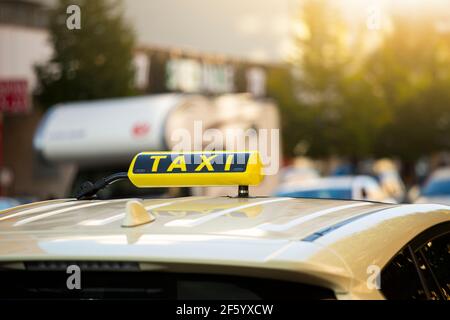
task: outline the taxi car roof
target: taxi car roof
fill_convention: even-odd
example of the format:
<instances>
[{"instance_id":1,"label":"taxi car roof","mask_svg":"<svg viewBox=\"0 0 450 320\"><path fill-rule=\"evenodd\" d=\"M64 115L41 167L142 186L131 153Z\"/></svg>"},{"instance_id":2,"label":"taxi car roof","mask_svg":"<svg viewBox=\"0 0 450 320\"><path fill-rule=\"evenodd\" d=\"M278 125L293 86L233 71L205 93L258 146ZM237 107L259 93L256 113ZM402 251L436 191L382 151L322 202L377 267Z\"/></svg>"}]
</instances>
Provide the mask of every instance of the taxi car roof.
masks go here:
<instances>
[{"instance_id":1,"label":"taxi car roof","mask_svg":"<svg viewBox=\"0 0 450 320\"><path fill-rule=\"evenodd\" d=\"M380 294L367 291L364 285L367 277L367 266L374 264L383 266L411 239L427 228L441 222L449 221L450 211L448 206L423 204L399 205L359 201L315 199L271 198L187 197L186 198L142 200L143 206L157 218L153 222L132 228L121 227L121 221L125 215L125 206L130 199L108 200L55 200L25 205L0 212L0 267L8 263L40 261L138 261L142 270L164 269L186 272L213 272L255 276L259 273L262 277L281 278L326 286L344 292L360 290L362 298L366 294Z\"/></svg>"},{"instance_id":2,"label":"taxi car roof","mask_svg":"<svg viewBox=\"0 0 450 320\"><path fill-rule=\"evenodd\" d=\"M155 234L159 233L170 234L212 234L226 236L277 239L301 239L318 231L357 217L393 206L385 203L338 200L275 198L189 197L172 199L152 199L142 200L143 206L157 217L154 222L138 227L141 232ZM0 216L0 233L9 232L31 233L38 232L90 233L105 232L125 232L121 226L121 221L125 215L125 205L131 199L107 200L93 200L77 201L66 199L37 203L4 211Z\"/></svg>"}]
</instances>

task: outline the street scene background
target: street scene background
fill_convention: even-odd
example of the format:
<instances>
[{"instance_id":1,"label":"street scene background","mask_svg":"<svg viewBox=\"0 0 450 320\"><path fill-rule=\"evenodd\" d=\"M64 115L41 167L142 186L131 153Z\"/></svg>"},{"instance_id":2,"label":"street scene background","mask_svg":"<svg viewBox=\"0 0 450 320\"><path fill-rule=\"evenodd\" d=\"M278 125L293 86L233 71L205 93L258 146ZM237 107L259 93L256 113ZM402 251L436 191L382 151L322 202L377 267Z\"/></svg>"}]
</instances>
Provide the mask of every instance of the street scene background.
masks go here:
<instances>
[{"instance_id":1,"label":"street scene background","mask_svg":"<svg viewBox=\"0 0 450 320\"><path fill-rule=\"evenodd\" d=\"M197 122L203 130L214 129L220 132L238 132L235 137L247 131L261 139L261 129L279 130L279 137L267 142L269 151L267 159L279 165L256 193L262 195L293 195L317 197L357 198L379 201L414 202L423 196L427 181L435 171L450 166L450 2L441 0L423 1L292 0L202 1L86 0L6 1L0 2L0 193L4 205L71 196L84 180L94 181L114 172L126 170L133 156L140 151L175 149L174 135L181 127L194 136ZM222 194L216 189L157 189L136 191L128 184L105 190L105 197L139 196L144 197L195 194ZM358 176L363 186L358 192L341 193ZM450 183L442 184L426 192L449 196ZM210 141L203 135L200 144L191 149L204 148ZM371 192L370 183L376 183L381 191Z\"/></svg>"}]
</instances>

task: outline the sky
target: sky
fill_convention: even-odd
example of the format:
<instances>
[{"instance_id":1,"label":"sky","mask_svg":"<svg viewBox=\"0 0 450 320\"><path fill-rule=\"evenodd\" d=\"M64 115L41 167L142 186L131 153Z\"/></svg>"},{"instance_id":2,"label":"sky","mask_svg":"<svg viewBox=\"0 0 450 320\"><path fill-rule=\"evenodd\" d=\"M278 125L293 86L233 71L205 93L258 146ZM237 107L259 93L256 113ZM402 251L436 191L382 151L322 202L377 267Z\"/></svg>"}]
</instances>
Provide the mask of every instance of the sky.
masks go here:
<instances>
[{"instance_id":1,"label":"sky","mask_svg":"<svg viewBox=\"0 0 450 320\"><path fill-rule=\"evenodd\" d=\"M200 53L218 54L261 62L271 62L276 63L285 61L292 47L291 39L295 29L295 22L299 15L301 0L122 0L127 18L135 30L139 45L189 50ZM374 14L374 9L380 10L382 17L394 12L405 14L413 17L428 11L437 12L447 23L443 27L450 30L450 0L329 0L333 5L341 8L346 19L355 24L365 23L369 16ZM44 3L52 3L58 0L32 0Z\"/></svg>"},{"instance_id":2,"label":"sky","mask_svg":"<svg viewBox=\"0 0 450 320\"><path fill-rule=\"evenodd\" d=\"M127 16L134 25L140 45L151 45L166 48L179 48L192 50L203 53L220 54L262 62L281 62L285 60L292 46L291 42L295 21L299 15L299 11L301 0L152 0L124 0ZM413 16L428 11L442 12L443 17L450 21L450 0L333 0L329 2L341 8L345 18L354 23L364 23L373 12L374 8L380 11L380 15L387 15L391 12L397 12Z\"/></svg>"},{"instance_id":3,"label":"sky","mask_svg":"<svg viewBox=\"0 0 450 320\"><path fill-rule=\"evenodd\" d=\"M140 43L168 48L175 47L209 53L229 55L258 61L271 62L278 62L282 57L289 40L289 21L298 0L160 0L125 0L126 13L134 25Z\"/></svg>"}]
</instances>

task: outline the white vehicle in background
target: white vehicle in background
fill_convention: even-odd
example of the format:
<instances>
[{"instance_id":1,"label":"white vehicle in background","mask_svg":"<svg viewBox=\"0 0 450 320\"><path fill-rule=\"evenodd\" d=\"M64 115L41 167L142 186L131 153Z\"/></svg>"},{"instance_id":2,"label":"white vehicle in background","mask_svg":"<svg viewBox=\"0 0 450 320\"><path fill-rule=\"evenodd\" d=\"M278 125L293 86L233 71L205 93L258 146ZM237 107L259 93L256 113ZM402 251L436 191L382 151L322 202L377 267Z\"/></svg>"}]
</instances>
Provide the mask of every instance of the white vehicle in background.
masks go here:
<instances>
[{"instance_id":1,"label":"white vehicle in background","mask_svg":"<svg viewBox=\"0 0 450 320\"><path fill-rule=\"evenodd\" d=\"M292 165L289 165L282 168L279 173L279 184L292 183L299 182L312 179L316 179L320 178L320 174L316 167L314 163L311 159L304 157L297 157Z\"/></svg>"},{"instance_id":2,"label":"white vehicle in background","mask_svg":"<svg viewBox=\"0 0 450 320\"><path fill-rule=\"evenodd\" d=\"M397 167L393 161L389 159L380 159L375 162L373 167L373 171L377 178L381 187L386 194L394 198L397 202L401 202L405 199L406 193L406 189L404 184L402 180Z\"/></svg>"},{"instance_id":3,"label":"white vehicle in background","mask_svg":"<svg viewBox=\"0 0 450 320\"><path fill-rule=\"evenodd\" d=\"M420 192L420 197L414 202L419 203L433 203L450 205L450 167L443 167L445 168L438 169L433 173L431 175Z\"/></svg>"},{"instance_id":4,"label":"white vehicle in background","mask_svg":"<svg viewBox=\"0 0 450 320\"><path fill-rule=\"evenodd\" d=\"M299 181L303 181L312 179L316 179L320 178L320 175L317 170L313 169L314 168L289 166L280 170L280 177L281 183L285 183Z\"/></svg>"},{"instance_id":5,"label":"white vehicle in background","mask_svg":"<svg viewBox=\"0 0 450 320\"><path fill-rule=\"evenodd\" d=\"M212 142L218 143L216 150L225 149L229 150L244 149L239 143L247 130L252 129L258 133L250 138L257 143L259 129L279 129L279 120L278 109L274 102L254 99L244 94L233 94L214 97L176 93L143 96L63 103L50 108L39 125L34 138L34 147L40 158L53 167L67 167L67 171L62 173L59 178L49 181L56 197L71 196L83 181L96 180L126 168L134 155L141 150L203 150L211 147ZM233 192L229 187L207 188L173 188L169 190L162 188L151 190L137 190L131 184L113 185L103 192L106 198L137 197L161 197L167 193L205 195L220 195ZM278 183L277 176L273 175L267 177L263 183L255 188L264 195L272 194ZM268 157L277 160L279 152L277 143L267 145ZM221 133L226 140L223 145L211 138L213 132Z\"/></svg>"},{"instance_id":6,"label":"white vehicle in background","mask_svg":"<svg viewBox=\"0 0 450 320\"><path fill-rule=\"evenodd\" d=\"M277 196L301 198L345 199L350 200L366 200L393 203L397 203L394 199L390 197L383 191L378 183L373 177L362 175L358 175L356 176L339 176L327 177L283 184L279 187L276 193Z\"/></svg>"}]
</instances>

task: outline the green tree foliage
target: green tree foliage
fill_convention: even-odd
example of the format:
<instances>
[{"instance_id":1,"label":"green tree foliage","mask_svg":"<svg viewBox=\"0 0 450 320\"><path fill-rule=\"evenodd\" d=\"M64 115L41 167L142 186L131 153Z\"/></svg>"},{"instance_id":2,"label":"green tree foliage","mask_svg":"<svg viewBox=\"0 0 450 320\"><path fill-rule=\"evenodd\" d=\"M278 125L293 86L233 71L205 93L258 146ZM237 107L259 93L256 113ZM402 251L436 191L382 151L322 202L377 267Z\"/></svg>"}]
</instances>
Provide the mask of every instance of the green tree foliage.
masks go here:
<instances>
[{"instance_id":1,"label":"green tree foliage","mask_svg":"<svg viewBox=\"0 0 450 320\"><path fill-rule=\"evenodd\" d=\"M331 1L321 0L304 0L299 19L303 26L297 34L295 41L297 50L288 69L274 72L269 79L269 93L279 102L282 114L284 151L289 155L295 154L295 146L301 142L309 145L309 155L314 156L338 155L359 158L370 156L395 156L405 160L413 160L432 152L450 148L450 34L439 33L435 26L436 19L425 14L419 19L415 17L393 16L391 31L370 31L380 33L380 43L370 52L365 51L369 32L365 27L350 28Z\"/></svg>"},{"instance_id":2,"label":"green tree foliage","mask_svg":"<svg viewBox=\"0 0 450 320\"><path fill-rule=\"evenodd\" d=\"M133 60L134 36L130 28L124 21L120 4L116 1L100 0L60 0L56 8L51 11L49 26L52 46L54 51L52 58L47 63L36 66L35 70L38 80L37 100L42 107L47 108L56 103L67 101L84 100L111 97L127 96L134 93L133 85L134 73ZM73 4L79 5L81 12L81 29L69 30L66 25L66 20L71 15L66 13L67 7Z\"/></svg>"},{"instance_id":3,"label":"green tree foliage","mask_svg":"<svg viewBox=\"0 0 450 320\"><path fill-rule=\"evenodd\" d=\"M450 35L438 32L436 28L436 18L427 15L412 17L398 15L392 18L393 28L384 38L381 46L367 59L366 72L372 83L380 89L380 95L392 111L392 118L385 128L377 146L377 153L400 156L405 160L414 160L421 156L440 150L450 149Z\"/></svg>"},{"instance_id":4,"label":"green tree foliage","mask_svg":"<svg viewBox=\"0 0 450 320\"><path fill-rule=\"evenodd\" d=\"M330 2L323 0L305 1L301 9L300 19L302 28L294 39L298 50L292 61L291 67L292 89L294 93L289 96L284 92L284 99L281 103L282 118L286 120L284 131L284 150L290 155L295 154L295 146L304 141L309 147L309 156L327 156L333 154L360 157L370 155L373 151L377 134L388 118L387 109L381 101L370 96L370 84L365 80L358 55L361 45L357 39L351 40L348 28L336 9L330 6ZM277 84L272 81L269 84L269 92L277 99L286 89L281 89L282 81Z\"/></svg>"}]
</instances>

